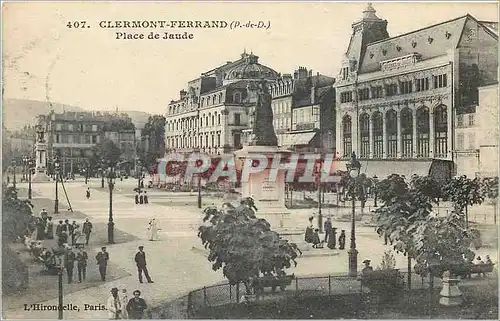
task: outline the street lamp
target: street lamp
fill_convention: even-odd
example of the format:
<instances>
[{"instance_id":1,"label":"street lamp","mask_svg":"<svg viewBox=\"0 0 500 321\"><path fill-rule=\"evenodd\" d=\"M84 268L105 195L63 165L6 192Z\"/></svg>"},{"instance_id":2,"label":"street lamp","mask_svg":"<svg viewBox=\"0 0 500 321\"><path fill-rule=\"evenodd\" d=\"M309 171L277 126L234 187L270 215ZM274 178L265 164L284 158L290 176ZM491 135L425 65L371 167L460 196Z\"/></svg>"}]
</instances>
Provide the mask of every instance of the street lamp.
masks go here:
<instances>
[{"instance_id":1,"label":"street lamp","mask_svg":"<svg viewBox=\"0 0 500 321\"><path fill-rule=\"evenodd\" d=\"M15 190L16 188L16 161L14 160L12 160L12 164L11 162L13 169L13 186Z\"/></svg>"},{"instance_id":2,"label":"street lamp","mask_svg":"<svg viewBox=\"0 0 500 321\"><path fill-rule=\"evenodd\" d=\"M101 188L104 188L104 172L105 160L103 159L101 159Z\"/></svg>"},{"instance_id":3,"label":"street lamp","mask_svg":"<svg viewBox=\"0 0 500 321\"><path fill-rule=\"evenodd\" d=\"M27 162L28 174L28 199L32 199L32 186L31 184L32 170L34 166L34 163L32 159L30 158L29 157Z\"/></svg>"},{"instance_id":4,"label":"street lamp","mask_svg":"<svg viewBox=\"0 0 500 321\"><path fill-rule=\"evenodd\" d=\"M64 260L64 253L63 249L60 248L54 252L55 255L56 265L58 276L58 318L59 320L63 320L63 308L62 310L63 304L63 282Z\"/></svg>"},{"instance_id":5,"label":"street lamp","mask_svg":"<svg viewBox=\"0 0 500 321\"><path fill-rule=\"evenodd\" d=\"M108 233L108 244L114 244L114 224L113 220L112 201L113 191L116 175L113 167L111 167L110 166L108 175L107 175L109 191L109 212Z\"/></svg>"},{"instance_id":6,"label":"street lamp","mask_svg":"<svg viewBox=\"0 0 500 321\"><path fill-rule=\"evenodd\" d=\"M137 186L139 190L141 187L141 179L142 173L141 169L143 167L141 167L142 165L140 160L137 160L137 169L136 167L137 174L138 186Z\"/></svg>"},{"instance_id":7,"label":"street lamp","mask_svg":"<svg viewBox=\"0 0 500 321\"><path fill-rule=\"evenodd\" d=\"M27 179L27 167L28 163L27 165L29 159L28 156L24 156L23 159L23 176L21 180L21 182L25 182Z\"/></svg>"},{"instance_id":8,"label":"street lamp","mask_svg":"<svg viewBox=\"0 0 500 321\"><path fill-rule=\"evenodd\" d=\"M54 214L58 214L59 212L59 206L58 201L59 203L58 196L58 185L60 166L59 157L56 157L54 161L55 182L55 197L54 210Z\"/></svg>"},{"instance_id":9,"label":"street lamp","mask_svg":"<svg viewBox=\"0 0 500 321\"><path fill-rule=\"evenodd\" d=\"M317 182L318 186L317 185L318 193L318 225L319 233L323 233L323 222L322 207L321 188L322 188L321 183L321 172L322 160L319 161L321 162L317 163L316 162L315 170L317 178Z\"/></svg>"},{"instance_id":10,"label":"street lamp","mask_svg":"<svg viewBox=\"0 0 500 321\"><path fill-rule=\"evenodd\" d=\"M349 276L357 276L357 258L358 252L356 248L356 243L355 228L356 222L355 213L355 209L356 179L359 175L361 167L360 162L356 158L356 153L352 151L351 162L347 164L347 169L351 178L352 178L351 183L352 209L352 216L351 237L350 248L348 252L349 262Z\"/></svg>"},{"instance_id":11,"label":"street lamp","mask_svg":"<svg viewBox=\"0 0 500 321\"><path fill-rule=\"evenodd\" d=\"M197 181L198 187L197 185L198 192L197 201L199 210L200 209L202 208L201 187L201 173L198 173L197 175L198 183ZM201 161L196 161L196 166L199 167L203 164L202 163Z\"/></svg>"}]
</instances>

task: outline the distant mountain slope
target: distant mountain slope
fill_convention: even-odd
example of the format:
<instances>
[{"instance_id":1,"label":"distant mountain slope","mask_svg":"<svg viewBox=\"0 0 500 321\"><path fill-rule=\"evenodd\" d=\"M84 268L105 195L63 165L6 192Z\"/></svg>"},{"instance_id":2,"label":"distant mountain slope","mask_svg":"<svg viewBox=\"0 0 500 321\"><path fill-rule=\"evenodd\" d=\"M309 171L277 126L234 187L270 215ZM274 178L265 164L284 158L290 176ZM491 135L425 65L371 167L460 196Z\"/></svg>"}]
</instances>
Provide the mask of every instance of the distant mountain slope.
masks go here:
<instances>
[{"instance_id":1,"label":"distant mountain slope","mask_svg":"<svg viewBox=\"0 0 500 321\"><path fill-rule=\"evenodd\" d=\"M25 124L34 124L36 121L36 117L41 114L46 114L50 112L50 108L47 102L21 99L4 99L2 105L2 119L3 123L8 130L21 130ZM54 111L59 113L64 111L85 111L81 108L68 105L53 103L52 107Z\"/></svg>"},{"instance_id":2,"label":"distant mountain slope","mask_svg":"<svg viewBox=\"0 0 500 321\"><path fill-rule=\"evenodd\" d=\"M37 115L50 113L50 108L47 102L33 100L17 99L4 99L2 106L2 116L3 126L9 131L21 130L25 124L35 124ZM127 113L132 119L137 128L143 128L147 121L150 114L140 111L125 111L119 110L119 113ZM79 107L56 103L52 103L52 108L57 113L61 113L64 111L72 111L76 112L85 111L90 111Z\"/></svg>"}]
</instances>

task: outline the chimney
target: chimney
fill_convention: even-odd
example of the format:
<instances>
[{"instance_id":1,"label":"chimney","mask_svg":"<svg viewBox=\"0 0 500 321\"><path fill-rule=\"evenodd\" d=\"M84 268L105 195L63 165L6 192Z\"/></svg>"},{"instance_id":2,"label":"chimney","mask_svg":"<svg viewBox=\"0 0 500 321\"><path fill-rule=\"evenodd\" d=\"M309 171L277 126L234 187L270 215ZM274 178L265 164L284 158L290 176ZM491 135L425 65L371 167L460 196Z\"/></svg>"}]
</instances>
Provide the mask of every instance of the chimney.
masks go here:
<instances>
[{"instance_id":1,"label":"chimney","mask_svg":"<svg viewBox=\"0 0 500 321\"><path fill-rule=\"evenodd\" d=\"M181 90L180 93L180 98L181 100L185 98L187 94L187 91L183 90Z\"/></svg>"},{"instance_id":2,"label":"chimney","mask_svg":"<svg viewBox=\"0 0 500 321\"><path fill-rule=\"evenodd\" d=\"M312 77L312 70L309 70L309 77Z\"/></svg>"},{"instance_id":3,"label":"chimney","mask_svg":"<svg viewBox=\"0 0 500 321\"><path fill-rule=\"evenodd\" d=\"M307 78L308 72L306 68L304 67L299 67L298 71L295 72L298 73L298 77L295 79L300 79Z\"/></svg>"}]
</instances>

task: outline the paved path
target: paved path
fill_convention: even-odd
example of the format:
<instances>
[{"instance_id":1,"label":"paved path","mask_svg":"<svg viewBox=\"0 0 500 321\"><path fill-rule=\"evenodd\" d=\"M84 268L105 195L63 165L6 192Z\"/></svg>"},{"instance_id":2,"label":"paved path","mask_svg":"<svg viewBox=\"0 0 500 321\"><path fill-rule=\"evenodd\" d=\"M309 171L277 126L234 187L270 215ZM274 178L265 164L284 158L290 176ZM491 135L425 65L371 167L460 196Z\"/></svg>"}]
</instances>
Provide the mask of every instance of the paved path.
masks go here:
<instances>
[{"instance_id":1,"label":"paved path","mask_svg":"<svg viewBox=\"0 0 500 321\"><path fill-rule=\"evenodd\" d=\"M132 242L107 246L112 261L133 275L66 295L63 302L75 304L80 307L80 311L65 312L64 318L68 319L107 318L106 311L84 311L84 304L105 304L111 287L126 288L130 294L134 289L141 289L143 296L151 306L176 298L192 290L224 280L220 271L214 272L205 255L199 251L192 251L193 247L201 248L201 244L196 235L196 231L202 219L202 215L195 205L183 206L170 206L161 200L183 199L189 201L197 195L186 193L173 195L169 192L148 190L152 204L144 205L135 205L131 193L136 184L135 180L125 180L116 184L116 192L113 199L114 219L117 228L138 238ZM85 199L86 184L79 180L65 184L73 209L83 212L94 222L108 222L109 189L100 187L100 180L92 179L89 185L92 196L90 200ZM302 258L298 260L298 266L289 270L297 275L322 274L345 274L348 269L347 251L343 250L338 256ZM372 266L378 266L384 251L391 247L383 245L383 241L374 232L373 228L361 226L357 228L358 262L368 258L372 260ZM138 284L133 257L139 245L144 245L148 258L148 268L155 284ZM52 319L57 317L57 312L50 311L36 312L19 309L4 309L4 318ZM151 242L147 240L146 225L151 217L158 219L162 229L159 241ZM292 210L290 223L296 227L305 228L308 218L315 210ZM41 183L33 186L38 195L54 199L54 183ZM349 245L350 222L334 222L335 227L346 230L347 238L346 246ZM401 255L396 255L397 268L406 269L406 258ZM26 304L41 303L55 305L57 300L43 301L43 293L40 293L40 302L26 302ZM205 198L207 202L221 203L222 200ZM67 212L62 212L55 219L59 217L72 216ZM63 194L61 209L67 208ZM88 253L92 258L94 253Z\"/></svg>"}]
</instances>

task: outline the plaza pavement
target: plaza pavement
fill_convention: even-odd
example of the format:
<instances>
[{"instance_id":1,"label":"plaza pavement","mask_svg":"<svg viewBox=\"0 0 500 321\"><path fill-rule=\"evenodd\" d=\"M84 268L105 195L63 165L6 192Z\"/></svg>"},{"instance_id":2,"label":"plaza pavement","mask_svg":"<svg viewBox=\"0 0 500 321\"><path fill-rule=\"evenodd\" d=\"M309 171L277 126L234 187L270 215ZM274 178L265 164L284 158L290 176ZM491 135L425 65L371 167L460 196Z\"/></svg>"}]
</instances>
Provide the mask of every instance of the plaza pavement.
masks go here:
<instances>
[{"instance_id":1,"label":"plaza pavement","mask_svg":"<svg viewBox=\"0 0 500 321\"><path fill-rule=\"evenodd\" d=\"M64 295L64 303L72 303L80 307L80 311L65 312L64 319L107 319L106 311L84 311L84 304L105 304L111 287L126 288L130 297L134 289L140 289L149 306L154 306L185 294L192 290L224 280L221 272L212 270L211 265L201 251L192 251L193 247L201 248L201 243L196 234L203 215L196 205L196 193L171 193L159 190L148 190L150 205L135 205L132 191L136 184L135 180L129 179L122 182L117 181L113 201L113 208L115 227L139 239L134 241L107 246L111 261L132 275L76 292ZM83 212L93 222L108 222L109 195L107 186L101 189L101 179L91 179L87 186L82 179L65 183L67 193L74 210ZM336 256L299 258L297 267L291 268L290 272L299 275L345 274L348 269L347 248ZM358 261L360 270L364 259L371 259L373 267L378 265L385 250L389 249L375 233L373 227L357 226L357 235ZM154 284L138 284L134 255L139 245L144 245L150 274L155 282ZM3 313L4 318L54 319L58 316L56 311L26 311L21 308L11 310L4 306ZM317 210L292 210L290 224L304 229L308 222L307 218ZM154 217L160 222L160 241L148 242L146 227L149 219ZM36 195L54 199L54 183L33 184ZM61 218L73 219L68 209L62 190L59 197L61 204L61 214L54 215L54 220ZM346 247L349 248L350 222L333 222L338 231L345 229L347 234ZM397 268L406 269L406 258L401 255L396 255ZM26 302L26 304L39 303L57 305L57 299L43 301L43 293L40 293L40 302ZM219 204L223 201L204 197L204 204ZM93 258L96 253L89 253L89 269L96 268ZM86 186L91 188L91 200L85 199ZM167 200L172 201L176 206L169 206ZM77 222L83 222L80 217Z\"/></svg>"}]
</instances>

